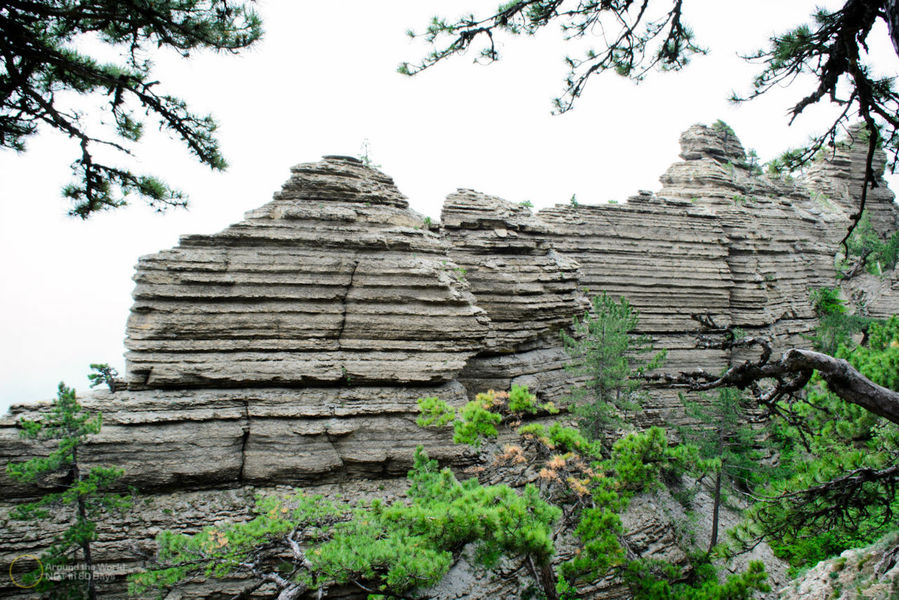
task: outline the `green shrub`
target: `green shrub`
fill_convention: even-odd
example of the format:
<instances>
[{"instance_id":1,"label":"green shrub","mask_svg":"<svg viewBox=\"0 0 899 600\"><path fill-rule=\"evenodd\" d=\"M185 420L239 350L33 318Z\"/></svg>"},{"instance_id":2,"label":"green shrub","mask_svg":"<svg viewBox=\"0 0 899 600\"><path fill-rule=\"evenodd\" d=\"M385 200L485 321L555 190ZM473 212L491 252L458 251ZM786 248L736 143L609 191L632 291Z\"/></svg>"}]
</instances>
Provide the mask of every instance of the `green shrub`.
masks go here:
<instances>
[{"instance_id":1,"label":"green shrub","mask_svg":"<svg viewBox=\"0 0 899 600\"><path fill-rule=\"evenodd\" d=\"M421 414L416 421L420 427L441 427L449 424L455 419L456 415L455 409L443 401L436 397L419 398L417 402Z\"/></svg>"},{"instance_id":2,"label":"green shrub","mask_svg":"<svg viewBox=\"0 0 899 600\"><path fill-rule=\"evenodd\" d=\"M485 408L484 403L475 399L464 406L460 414L460 418L453 421L454 434L453 439L454 443L462 443L477 447L481 446L482 438L498 436L496 427L502 420L502 416Z\"/></svg>"},{"instance_id":3,"label":"green shrub","mask_svg":"<svg viewBox=\"0 0 899 600\"><path fill-rule=\"evenodd\" d=\"M285 498L275 496L257 497L255 517L249 521L207 528L193 536L162 531L157 537L159 560L170 565L131 576L131 592L135 594L172 587L199 573L206 577L227 577L236 574L259 576L268 568L272 579L283 589L290 585L301 585L313 590L337 584L352 585L389 596L408 596L410 591L437 584L453 564L453 552L467 544L476 544L476 556L487 566L493 566L500 557L529 557L538 564L546 564L553 554L552 527L562 511L541 500L535 487L528 485L520 494L505 485L482 486L475 480L459 482L449 469L441 469L419 446L409 476L409 502L337 504L322 497L298 494ZM291 556L290 541L297 543L301 554L281 568L275 557Z\"/></svg>"}]
</instances>

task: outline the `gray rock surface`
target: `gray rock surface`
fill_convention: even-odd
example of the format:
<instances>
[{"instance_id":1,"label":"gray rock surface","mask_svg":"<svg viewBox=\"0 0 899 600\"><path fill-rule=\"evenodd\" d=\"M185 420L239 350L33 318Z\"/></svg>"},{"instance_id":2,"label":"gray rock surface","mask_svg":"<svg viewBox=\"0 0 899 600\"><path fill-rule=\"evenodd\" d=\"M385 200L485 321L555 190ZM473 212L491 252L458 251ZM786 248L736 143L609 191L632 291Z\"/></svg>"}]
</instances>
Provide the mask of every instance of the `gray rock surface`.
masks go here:
<instances>
[{"instance_id":1,"label":"gray rock surface","mask_svg":"<svg viewBox=\"0 0 899 600\"><path fill-rule=\"evenodd\" d=\"M781 589L778 597L782 600L893 600L899 596L899 535L893 532L871 546L844 551L839 557L823 561L798 578Z\"/></svg>"},{"instance_id":2,"label":"gray rock surface","mask_svg":"<svg viewBox=\"0 0 899 600\"><path fill-rule=\"evenodd\" d=\"M83 452L86 463L121 465L140 494L133 512L101 523L98 557L124 574L136 570L159 530L195 531L206 524L246 517L253 494L297 487L329 495L400 494L415 446L423 444L431 456L462 469L479 459L451 443L450 436L416 426L416 398L435 395L457 406L481 390L526 384L544 400L563 400L571 383L557 332L587 308L589 295L602 291L627 298L641 312L641 330L668 352L667 372L702 368L714 373L737 356L698 343L696 315L772 337L779 348L801 343L814 324L808 290L834 284L833 256L852 210L857 152L848 150L812 171L805 187L754 175L737 138L722 129L694 126L681 137L681 159L664 174L659 194L642 193L621 204L556 207L537 212L474 191L461 190L447 198L439 228L423 223L386 175L342 156L296 167L276 198L217 235L183 237L178 246L141 259L135 274L134 306L127 327L127 387L115 393L95 392L81 400L87 408L104 412L104 427ZM678 558L678 521L669 499L636 500L626 520L629 544L641 553ZM0 565L44 547L48 534L7 518L16 501L37 496L41 488L18 485L0 471ZM41 406L19 406L0 419L0 466L48 450L19 439L14 422L38 414ZM864 294L871 314L896 312L899 283L896 275L858 284L850 294ZM684 422L675 391L658 386L638 417L640 425ZM185 598L231 598L246 582L200 582L179 593ZM486 598L498 591L459 565L459 580L447 582L447 597L458 597L467 580L480 582L462 596ZM886 187L868 199L878 223L899 222L899 214ZM616 581L596 582L595 598L625 598ZM103 598L124 597L122 576L105 586ZM1 579L0 598L31 598Z\"/></svg>"},{"instance_id":3,"label":"gray rock surface","mask_svg":"<svg viewBox=\"0 0 899 600\"><path fill-rule=\"evenodd\" d=\"M272 202L247 214L244 221L212 236L185 236L176 248L140 259L135 277L134 304L127 326L127 382L132 389L336 384L347 381L416 384L448 381L483 344L488 324L448 255L446 242L426 229L388 177L351 159L327 158L321 162L294 167L290 178Z\"/></svg>"}]
</instances>

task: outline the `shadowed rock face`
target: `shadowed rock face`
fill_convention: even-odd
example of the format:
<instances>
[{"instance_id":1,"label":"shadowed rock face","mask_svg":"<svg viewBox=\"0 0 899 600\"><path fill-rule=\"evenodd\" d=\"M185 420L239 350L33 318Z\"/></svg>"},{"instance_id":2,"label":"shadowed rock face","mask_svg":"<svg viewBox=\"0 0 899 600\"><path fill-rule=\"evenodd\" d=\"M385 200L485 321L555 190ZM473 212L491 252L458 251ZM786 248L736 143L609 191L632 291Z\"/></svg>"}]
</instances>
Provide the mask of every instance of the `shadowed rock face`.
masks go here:
<instances>
[{"instance_id":1,"label":"shadowed rock face","mask_svg":"<svg viewBox=\"0 0 899 600\"><path fill-rule=\"evenodd\" d=\"M851 148L813 171L806 187L754 176L738 139L719 129L695 125L681 136L681 159L663 175L659 194L642 193L619 205L557 206L532 215L529 209L470 190L460 190L447 198L439 230L412 211L389 177L345 156L297 166L275 199L217 235L183 237L177 247L140 259L135 276L134 306L127 327L127 389L90 394L82 404L104 413L104 428L84 452L89 463L121 465L142 495L131 515L101 526L98 560L138 568L136 548L151 552L159 529L189 531L224 518L246 518L253 493L297 485L325 494L399 493L415 447L423 444L431 456L460 467L478 459L452 443L449 435L416 426L416 398L435 395L457 407L481 390L524 384L547 400L563 400L570 384L558 332L587 309L589 296L602 291L627 298L641 312L641 330L668 352L667 371L718 370L737 357L700 344L694 314L774 338L777 347L799 344L814 325L808 289L834 285L833 254L848 222L858 157ZM0 563L44 546L47 533L6 519L9 507L39 490L11 482L0 469ZM652 546L660 556L673 549L672 523L645 511L627 521L634 547ZM36 416L41 407L16 407L0 421L0 466L41 452L17 437L15 419ZM641 424L683 423L682 408L673 391L659 386L638 416ZM896 274L855 290L872 298L872 314L899 305ZM884 186L867 200L880 229L899 219L891 194ZM242 583L198 584L184 598L232 597ZM104 598L124 596L121 578L105 589ZM0 597L28 597L3 582ZM613 581L596 598L617 598Z\"/></svg>"}]
</instances>

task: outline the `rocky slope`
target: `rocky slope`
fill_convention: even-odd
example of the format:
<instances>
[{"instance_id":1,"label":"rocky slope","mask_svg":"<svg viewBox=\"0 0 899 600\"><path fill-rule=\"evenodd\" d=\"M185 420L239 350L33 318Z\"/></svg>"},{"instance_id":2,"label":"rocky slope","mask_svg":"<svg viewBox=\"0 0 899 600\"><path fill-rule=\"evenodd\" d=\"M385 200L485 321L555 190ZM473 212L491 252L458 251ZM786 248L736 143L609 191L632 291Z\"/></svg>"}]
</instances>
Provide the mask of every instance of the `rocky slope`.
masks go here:
<instances>
[{"instance_id":1,"label":"rocky slope","mask_svg":"<svg viewBox=\"0 0 899 600\"><path fill-rule=\"evenodd\" d=\"M570 382L557 332L587 308L589 295L603 290L627 297L641 312L641 329L669 352L666 370L719 369L734 357L698 343L696 315L773 337L780 348L800 342L813 325L808 289L834 283L833 253L847 223L851 186L840 186L854 162L817 169L810 192L800 185L754 176L739 141L727 131L696 125L681 136L681 159L664 174L659 194L642 193L621 204L557 207L538 212L465 189L447 198L439 228L415 214L388 177L347 157L326 157L321 162L297 166L276 198L218 235L184 237L177 247L140 259L135 276L134 306L127 327L127 386L115 393L97 392L83 399L84 406L104 413L104 428L87 449L87 462L121 465L140 495L132 513L104 522L96 556L120 575L104 587L104 598L124 594L122 574L138 568L159 530L195 531L207 523L245 517L253 494L299 486L326 494L400 493L415 445L424 444L431 456L461 468L480 459L415 424L416 398L435 395L457 406L479 391L525 383L544 400L562 400ZM47 534L7 518L11 505L40 492L0 476L0 564L40 549ZM646 503L629 521L633 546L675 553L674 518ZM14 424L20 416L34 416L40 407L19 406L0 420L0 465L41 451L19 439ZM643 425L684 421L675 391L657 386L638 418ZM231 597L241 581L190 586L183 597ZM895 276L878 287L876 310L889 310L899 296ZM898 217L890 194L871 198L879 223ZM0 597L30 598L3 578ZM615 598L614 585L595 597Z\"/></svg>"},{"instance_id":2,"label":"rocky slope","mask_svg":"<svg viewBox=\"0 0 899 600\"><path fill-rule=\"evenodd\" d=\"M873 545L863 548L847 550L836 558L823 561L780 590L779 599L784 600L816 600L820 599L837 600L893 600L899 596L899 534L892 532Z\"/></svg>"}]
</instances>

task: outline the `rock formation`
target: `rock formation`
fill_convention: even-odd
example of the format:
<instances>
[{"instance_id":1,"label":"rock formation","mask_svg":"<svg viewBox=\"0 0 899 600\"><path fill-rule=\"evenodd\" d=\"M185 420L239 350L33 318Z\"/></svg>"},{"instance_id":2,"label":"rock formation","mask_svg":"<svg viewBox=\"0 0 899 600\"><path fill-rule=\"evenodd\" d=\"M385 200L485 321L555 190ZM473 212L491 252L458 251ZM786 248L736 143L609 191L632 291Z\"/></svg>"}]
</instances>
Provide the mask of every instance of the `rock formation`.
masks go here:
<instances>
[{"instance_id":1,"label":"rock formation","mask_svg":"<svg viewBox=\"0 0 899 600\"><path fill-rule=\"evenodd\" d=\"M327 157L320 163L293 167L291 177L272 202L247 214L244 221L212 236L185 236L176 248L140 259L135 277L134 304L127 328L127 381L131 389L335 384L340 382L418 384L448 381L483 344L488 324L447 255L447 242L426 229L388 177L366 168L356 159Z\"/></svg>"},{"instance_id":2,"label":"rock formation","mask_svg":"<svg viewBox=\"0 0 899 600\"><path fill-rule=\"evenodd\" d=\"M839 557L823 561L806 572L795 581L784 587L780 592L779 599L784 600L817 600L823 598L830 600L854 600L862 598L869 600L892 600L899 596L899 535L894 531L869 547L846 550Z\"/></svg>"},{"instance_id":3,"label":"rock formation","mask_svg":"<svg viewBox=\"0 0 899 600\"><path fill-rule=\"evenodd\" d=\"M455 406L482 390L525 383L544 400L563 400L570 382L558 333L587 308L589 295L603 290L629 299L641 312L641 329L669 353L666 371L719 370L734 357L696 342L696 315L772 337L780 347L801 343L814 324L808 293L811 288L834 285L833 254L847 224L855 161L841 155L811 177L812 193L800 185L756 176L738 140L728 131L696 125L681 136L681 159L664 174L659 194L640 193L621 204L555 207L538 212L465 189L448 197L438 229L413 212L388 177L345 156L298 166L272 202L247 214L245 220L215 235L184 237L177 247L140 259L135 276L134 306L127 327L127 386L118 392L94 392L82 404L104 413L104 428L86 450L89 462L123 466L140 495L132 513L105 524L96 552L98 560L126 572L136 569L160 529L194 532L207 523L246 517L252 494L301 485L325 494L401 493L414 448L423 443L431 456L461 468L478 459L443 436L415 426L416 398L435 395ZM39 491L13 482L2 472L0 480L0 564L41 547L47 534L7 518L10 505ZM0 465L30 457L38 450L16 437L15 420L36 414L41 407L19 406L0 420ZM684 418L674 391L658 386L639 418L644 424L680 422ZM650 546L646 532L670 530L671 521L645 510L628 520L635 547ZM241 581L190 586L181 598L231 597ZM899 218L892 196L881 192L869 199L879 223ZM884 307L899 297L894 277L878 294ZM103 589L106 599L124 596L121 576ZM0 598L31 597L2 580Z\"/></svg>"}]
</instances>

